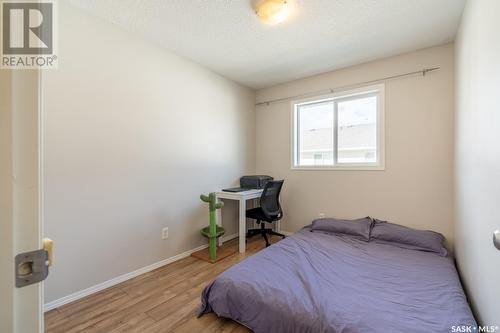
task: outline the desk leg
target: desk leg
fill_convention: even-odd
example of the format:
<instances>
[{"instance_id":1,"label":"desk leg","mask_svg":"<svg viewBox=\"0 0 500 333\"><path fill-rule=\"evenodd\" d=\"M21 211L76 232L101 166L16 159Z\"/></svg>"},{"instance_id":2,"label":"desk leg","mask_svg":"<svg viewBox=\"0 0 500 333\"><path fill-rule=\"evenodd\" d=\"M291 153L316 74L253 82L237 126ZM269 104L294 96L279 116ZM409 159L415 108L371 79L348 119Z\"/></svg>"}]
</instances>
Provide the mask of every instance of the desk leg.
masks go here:
<instances>
[{"instance_id":1,"label":"desk leg","mask_svg":"<svg viewBox=\"0 0 500 333\"><path fill-rule=\"evenodd\" d=\"M222 209L216 209L216 213L217 223L219 226L222 226ZM222 246L223 243L222 238L224 237L219 237L218 240L218 246ZM219 198L218 200L220 200Z\"/></svg>"},{"instance_id":2,"label":"desk leg","mask_svg":"<svg viewBox=\"0 0 500 333\"><path fill-rule=\"evenodd\" d=\"M240 253L244 253L246 249L246 243L245 245L246 235L246 200L242 199L243 200L239 200L239 251Z\"/></svg>"}]
</instances>

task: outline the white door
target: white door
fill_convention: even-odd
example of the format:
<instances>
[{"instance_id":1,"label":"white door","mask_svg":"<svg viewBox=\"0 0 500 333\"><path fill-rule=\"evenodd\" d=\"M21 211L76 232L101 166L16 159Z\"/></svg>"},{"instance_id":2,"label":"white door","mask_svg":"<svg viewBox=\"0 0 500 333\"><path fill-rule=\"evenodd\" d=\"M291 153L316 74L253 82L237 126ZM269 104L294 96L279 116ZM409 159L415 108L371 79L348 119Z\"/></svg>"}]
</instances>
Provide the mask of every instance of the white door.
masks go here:
<instances>
[{"instance_id":1,"label":"white door","mask_svg":"<svg viewBox=\"0 0 500 333\"><path fill-rule=\"evenodd\" d=\"M0 265L0 332L27 333L43 332L42 291L42 282L19 288L15 288L15 266L14 259L16 254L40 249L42 245L40 178L40 108L40 85L39 70L10 70L0 69L0 238Z\"/></svg>"}]
</instances>

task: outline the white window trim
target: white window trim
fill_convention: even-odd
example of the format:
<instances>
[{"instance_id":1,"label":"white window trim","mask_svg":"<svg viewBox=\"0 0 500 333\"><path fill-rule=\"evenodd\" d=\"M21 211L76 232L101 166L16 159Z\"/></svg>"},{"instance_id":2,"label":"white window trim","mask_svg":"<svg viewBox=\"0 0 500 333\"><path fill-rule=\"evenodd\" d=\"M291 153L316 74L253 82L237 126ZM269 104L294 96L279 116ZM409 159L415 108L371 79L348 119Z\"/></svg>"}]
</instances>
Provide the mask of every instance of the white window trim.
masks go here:
<instances>
[{"instance_id":1,"label":"white window trim","mask_svg":"<svg viewBox=\"0 0 500 333\"><path fill-rule=\"evenodd\" d=\"M304 171L310 170L323 171L339 171L343 170L350 171L381 171L385 170L385 86L383 83L334 93L330 94L291 101L291 157L291 170ZM378 93L377 132L377 145L378 161L374 163L353 163L349 164L345 163L338 164L331 166L300 166L296 164L297 156L297 114L296 106L300 104L315 103L324 101L354 97L358 95L363 95L371 93L369 92ZM337 140L336 128L337 117L335 117L334 132L334 140ZM338 154L335 147L334 155ZM334 157L334 161L337 159Z\"/></svg>"}]
</instances>

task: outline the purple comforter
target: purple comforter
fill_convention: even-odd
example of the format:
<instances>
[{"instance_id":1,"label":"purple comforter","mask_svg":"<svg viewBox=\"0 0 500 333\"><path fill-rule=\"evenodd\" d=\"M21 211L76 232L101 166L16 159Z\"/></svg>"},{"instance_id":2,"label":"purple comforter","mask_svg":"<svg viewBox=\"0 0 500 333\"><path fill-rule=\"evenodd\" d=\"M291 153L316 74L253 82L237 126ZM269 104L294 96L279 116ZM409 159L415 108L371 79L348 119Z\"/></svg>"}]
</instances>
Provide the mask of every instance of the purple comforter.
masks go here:
<instances>
[{"instance_id":1,"label":"purple comforter","mask_svg":"<svg viewBox=\"0 0 500 333\"><path fill-rule=\"evenodd\" d=\"M348 236L311 232L306 228L248 258L219 275L202 293L202 313L213 311L219 316L233 319L247 326L256 332L385 332L450 332L453 325L476 325L462 288L452 259L434 253L405 249L375 241L368 242Z\"/></svg>"}]
</instances>

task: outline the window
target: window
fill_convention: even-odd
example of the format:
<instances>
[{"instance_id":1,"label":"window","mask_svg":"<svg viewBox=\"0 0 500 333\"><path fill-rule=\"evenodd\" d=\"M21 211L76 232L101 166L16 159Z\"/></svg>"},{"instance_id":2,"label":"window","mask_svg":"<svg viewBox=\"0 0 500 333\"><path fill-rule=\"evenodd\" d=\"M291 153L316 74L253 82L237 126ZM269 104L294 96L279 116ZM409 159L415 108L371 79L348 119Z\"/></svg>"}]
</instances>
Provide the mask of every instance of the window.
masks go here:
<instances>
[{"instance_id":1,"label":"window","mask_svg":"<svg viewBox=\"0 0 500 333\"><path fill-rule=\"evenodd\" d=\"M293 160L292 167L300 169L370 169L380 170L384 169L383 134L383 115L384 85L378 85L356 90L344 92L337 94L293 102Z\"/></svg>"}]
</instances>

